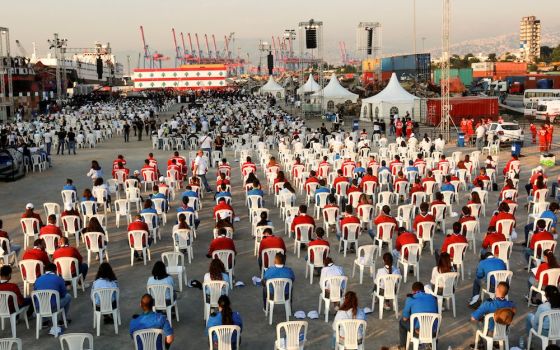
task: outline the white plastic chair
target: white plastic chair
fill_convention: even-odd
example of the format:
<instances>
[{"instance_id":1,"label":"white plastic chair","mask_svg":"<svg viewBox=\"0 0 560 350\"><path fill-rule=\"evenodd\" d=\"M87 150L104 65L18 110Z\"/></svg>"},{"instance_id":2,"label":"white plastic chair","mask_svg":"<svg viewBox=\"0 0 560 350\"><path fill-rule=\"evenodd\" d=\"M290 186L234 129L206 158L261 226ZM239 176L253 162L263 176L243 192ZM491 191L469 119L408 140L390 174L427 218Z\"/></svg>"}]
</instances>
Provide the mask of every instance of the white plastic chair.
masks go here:
<instances>
[{"instance_id":1,"label":"white plastic chair","mask_svg":"<svg viewBox=\"0 0 560 350\"><path fill-rule=\"evenodd\" d=\"M135 350L152 350L163 349L165 348L164 344L165 344L163 331L162 329L150 328L136 331L132 334L132 338L135 346ZM141 346L138 345L141 344Z\"/></svg>"},{"instance_id":2,"label":"white plastic chair","mask_svg":"<svg viewBox=\"0 0 560 350\"><path fill-rule=\"evenodd\" d=\"M45 213L45 216L48 217L51 215L55 215L57 219L56 223L59 225L60 219L61 209L60 211L60 206L58 203L50 202L45 202L43 205Z\"/></svg>"},{"instance_id":3,"label":"white plastic chair","mask_svg":"<svg viewBox=\"0 0 560 350\"><path fill-rule=\"evenodd\" d=\"M502 345L505 349L509 349L509 341L508 337L509 331L509 327L498 323L494 321L494 329L492 332L489 328L490 321L494 319L494 313L491 313L484 316L484 325L482 330L477 330L475 337L475 350L479 349L478 348L478 343L480 339L486 342L486 348L489 349L493 347L493 344L497 342L499 344L499 348L502 349Z\"/></svg>"},{"instance_id":4,"label":"white plastic chair","mask_svg":"<svg viewBox=\"0 0 560 350\"><path fill-rule=\"evenodd\" d=\"M528 265L528 269L530 271L533 261L537 267L541 263L543 259L543 255L546 250L550 250L554 253L557 243L555 240L542 240L536 242L534 247L533 254L529 258Z\"/></svg>"},{"instance_id":5,"label":"white plastic chair","mask_svg":"<svg viewBox=\"0 0 560 350\"><path fill-rule=\"evenodd\" d=\"M308 321L289 321L277 324L276 329L276 333L275 350L303 350L305 345L308 326Z\"/></svg>"},{"instance_id":6,"label":"white plastic chair","mask_svg":"<svg viewBox=\"0 0 560 350\"><path fill-rule=\"evenodd\" d=\"M159 224L159 218L158 214L152 213L143 213L141 214L140 214L144 220L144 221L148 226L151 238L152 236L153 238L153 244L157 243L158 236L161 241L161 234Z\"/></svg>"},{"instance_id":7,"label":"white plastic chair","mask_svg":"<svg viewBox=\"0 0 560 350\"><path fill-rule=\"evenodd\" d=\"M341 227L341 236L340 238L338 252L340 252L342 248L344 257L346 257L347 252L350 248L353 243L356 250L358 247L358 240L360 233L361 228L361 224L355 223L348 223Z\"/></svg>"},{"instance_id":8,"label":"white plastic chair","mask_svg":"<svg viewBox=\"0 0 560 350\"><path fill-rule=\"evenodd\" d=\"M193 247L192 245L194 240L193 231L189 229L179 229L173 233L173 242L174 248L176 252L180 252L184 251L186 252L189 264L191 263L194 257L193 252Z\"/></svg>"},{"instance_id":9,"label":"white plastic chair","mask_svg":"<svg viewBox=\"0 0 560 350\"><path fill-rule=\"evenodd\" d=\"M31 238L33 242L35 240L38 238L39 230L39 220L35 218L21 218L20 222L24 237L24 249L27 249L28 245L28 239Z\"/></svg>"},{"instance_id":10,"label":"white plastic chair","mask_svg":"<svg viewBox=\"0 0 560 350\"><path fill-rule=\"evenodd\" d=\"M97 336L100 336L101 326L102 325L101 318L102 315L112 315L114 322L114 326L115 334L118 334L118 327L121 323L121 319L119 303L119 288L99 288L101 289L92 290L91 295L91 299L93 307L93 329L97 328ZM113 300L116 306L113 308ZM97 306L96 300L100 303Z\"/></svg>"},{"instance_id":11,"label":"white plastic chair","mask_svg":"<svg viewBox=\"0 0 560 350\"><path fill-rule=\"evenodd\" d=\"M126 196L126 200L130 203L135 203L136 205L136 211L139 212L141 207L141 204L140 189L136 187L129 187L125 189Z\"/></svg>"},{"instance_id":12,"label":"white plastic chair","mask_svg":"<svg viewBox=\"0 0 560 350\"><path fill-rule=\"evenodd\" d=\"M164 252L161 256L163 261L166 266L166 270L169 275L175 275L178 279L179 291L182 292L183 288L183 282L186 286L188 282L186 269L184 259L184 255L180 252Z\"/></svg>"},{"instance_id":13,"label":"white plastic chair","mask_svg":"<svg viewBox=\"0 0 560 350\"><path fill-rule=\"evenodd\" d=\"M239 349L240 340L241 336L241 327L234 325L224 325L220 326L216 326L208 328L208 337L210 345L210 350L224 350ZM233 338L235 334L236 338L236 343L235 348L232 344ZM215 336L217 339L217 348L213 346Z\"/></svg>"},{"instance_id":14,"label":"white plastic chair","mask_svg":"<svg viewBox=\"0 0 560 350\"><path fill-rule=\"evenodd\" d=\"M93 350L93 335L88 333L67 333L59 336L61 350ZM86 340L88 345L86 348Z\"/></svg>"},{"instance_id":15,"label":"white plastic chair","mask_svg":"<svg viewBox=\"0 0 560 350\"><path fill-rule=\"evenodd\" d=\"M77 202L77 195L75 191L73 190L62 190L61 193L63 204L65 207L68 203L69 204L73 207L75 207L75 205Z\"/></svg>"},{"instance_id":16,"label":"white plastic chair","mask_svg":"<svg viewBox=\"0 0 560 350\"><path fill-rule=\"evenodd\" d=\"M317 245L313 246L308 246L307 251L306 275L304 276L307 278L309 272L310 284L313 284L313 280L314 272L315 268L320 268L324 267L324 257L328 256L330 251L330 247L325 245ZM313 259L310 258L313 253Z\"/></svg>"},{"instance_id":17,"label":"white plastic chair","mask_svg":"<svg viewBox=\"0 0 560 350\"><path fill-rule=\"evenodd\" d=\"M337 207L331 207L327 208L322 208L323 214L323 226L325 230L326 236L329 237L329 230L330 226L333 226L337 224L337 220L339 212L339 208ZM318 220L318 215L317 218Z\"/></svg>"},{"instance_id":18,"label":"white plastic chair","mask_svg":"<svg viewBox=\"0 0 560 350\"><path fill-rule=\"evenodd\" d=\"M430 247L431 254L435 253L434 252L434 245L433 241L436 227L436 222L427 221L418 223L418 229L416 233L420 244L421 244L422 248L427 241Z\"/></svg>"},{"instance_id":19,"label":"white plastic chair","mask_svg":"<svg viewBox=\"0 0 560 350\"><path fill-rule=\"evenodd\" d=\"M261 279L263 278L264 274L264 273L268 268L269 266L274 264L274 260L277 253L280 253L285 254L285 251L281 248L269 248L261 251L261 258L262 264L261 275Z\"/></svg>"},{"instance_id":20,"label":"white plastic chair","mask_svg":"<svg viewBox=\"0 0 560 350\"><path fill-rule=\"evenodd\" d=\"M409 267L413 267L414 274L419 282L419 264L421 249L422 246L418 243L409 243L411 244L406 244L401 247L400 256L397 263L403 266L404 283L407 283L407 278Z\"/></svg>"},{"instance_id":21,"label":"white plastic chair","mask_svg":"<svg viewBox=\"0 0 560 350\"><path fill-rule=\"evenodd\" d=\"M338 350L354 349L361 350L365 349L365 337L367 322L363 320L351 319L344 319L342 320L337 320L333 326L335 329L335 349Z\"/></svg>"},{"instance_id":22,"label":"white plastic chair","mask_svg":"<svg viewBox=\"0 0 560 350\"><path fill-rule=\"evenodd\" d=\"M54 262L57 265L58 273L66 282L70 282L72 285L74 298L77 298L77 291L78 283L79 281L83 292L85 292L84 282L84 278L79 272L79 264L78 259L71 257L60 257L54 260ZM74 270L74 272L71 271Z\"/></svg>"},{"instance_id":23,"label":"white plastic chair","mask_svg":"<svg viewBox=\"0 0 560 350\"><path fill-rule=\"evenodd\" d=\"M387 243L389 251L392 251L392 247L393 245L392 241L392 237L396 228L396 224L390 222L382 223L377 226L377 234L375 238L374 244L378 246L378 255L381 256L383 248L383 243Z\"/></svg>"},{"instance_id":24,"label":"white plastic chair","mask_svg":"<svg viewBox=\"0 0 560 350\"><path fill-rule=\"evenodd\" d=\"M540 314L538 322L539 327L536 331L533 327L530 331L527 344L527 349L531 349L531 344L533 335L539 338L541 342L542 350L545 350L548 345L551 342L555 343L560 340L560 310L549 310L551 311L546 311ZM549 323L549 328L547 336L543 332L543 324L545 319L548 319Z\"/></svg>"},{"instance_id":25,"label":"white plastic chair","mask_svg":"<svg viewBox=\"0 0 560 350\"><path fill-rule=\"evenodd\" d=\"M486 287L482 287L480 295L481 302L484 301L485 295L488 295L490 300L495 298L495 289L497 285L501 282L506 282L511 288L511 283L513 275L513 271L503 270L496 270L488 273L486 277Z\"/></svg>"},{"instance_id":26,"label":"white plastic chair","mask_svg":"<svg viewBox=\"0 0 560 350\"><path fill-rule=\"evenodd\" d=\"M58 241L60 237L59 235L55 234L44 234L39 237L44 240L46 248L45 249L46 253L50 256L52 256L58 246Z\"/></svg>"},{"instance_id":27,"label":"white plastic chair","mask_svg":"<svg viewBox=\"0 0 560 350\"><path fill-rule=\"evenodd\" d=\"M132 221L130 211L130 202L126 199L118 199L114 201L116 220L116 224L117 228L120 227L120 220L121 216L127 219L126 223L128 224Z\"/></svg>"},{"instance_id":28,"label":"white plastic chair","mask_svg":"<svg viewBox=\"0 0 560 350\"><path fill-rule=\"evenodd\" d=\"M8 238L4 237L0 237L0 260L2 265L17 265L18 263L18 259L15 251L12 251L11 248L10 240Z\"/></svg>"},{"instance_id":29,"label":"white plastic chair","mask_svg":"<svg viewBox=\"0 0 560 350\"><path fill-rule=\"evenodd\" d=\"M497 242L493 243L490 250L493 254L495 256L500 259L504 261L508 270L509 270L509 261L512 253L513 247L513 242L509 241L500 241L502 242Z\"/></svg>"},{"instance_id":30,"label":"white plastic chair","mask_svg":"<svg viewBox=\"0 0 560 350\"><path fill-rule=\"evenodd\" d=\"M413 350L418 350L421 343L422 344L431 344L432 349L436 349L436 342L438 337L439 329L441 325L441 315L434 313L413 313L410 318L410 329L407 334L407 349L410 342L413 346ZM419 322L419 329L417 333L415 330L415 323ZM436 321L437 324L434 336L434 328Z\"/></svg>"},{"instance_id":31,"label":"white plastic chair","mask_svg":"<svg viewBox=\"0 0 560 350\"><path fill-rule=\"evenodd\" d=\"M269 315L269 324L272 324L273 319L273 315L274 305L284 304L285 308L286 315L286 319L288 322L291 315L291 305L292 283L291 279L285 278L274 278L266 281L266 300L265 315ZM285 294L286 289L288 290L288 295Z\"/></svg>"},{"instance_id":32,"label":"white plastic chair","mask_svg":"<svg viewBox=\"0 0 560 350\"><path fill-rule=\"evenodd\" d=\"M457 285L459 274L456 272L448 272L444 273L438 274L432 295L433 295L437 298L439 315L441 315L443 310L443 302L447 300L447 309L449 309L449 303L451 303L453 313L453 317L457 317L456 316L455 290Z\"/></svg>"},{"instance_id":33,"label":"white plastic chair","mask_svg":"<svg viewBox=\"0 0 560 350\"><path fill-rule=\"evenodd\" d=\"M473 251L474 254L476 254L476 248L477 244L476 241L476 237L478 232L479 224L479 220L468 220L470 221L466 221L461 224L461 231L465 236L469 245Z\"/></svg>"},{"instance_id":34,"label":"white plastic chair","mask_svg":"<svg viewBox=\"0 0 560 350\"><path fill-rule=\"evenodd\" d=\"M311 240L311 235L314 229L314 225L310 224L297 224L294 229L294 255L297 252L298 259L300 257L301 247L302 243L308 245Z\"/></svg>"},{"instance_id":35,"label":"white plastic chair","mask_svg":"<svg viewBox=\"0 0 560 350\"><path fill-rule=\"evenodd\" d=\"M369 268L370 272L370 276L373 276L375 269L375 258L377 246L376 247L374 244L361 246L357 249L356 258L354 261L353 268L352 277L354 277L355 273L356 266L358 266L360 275L359 280L360 284L364 283L363 282L363 274L365 268Z\"/></svg>"},{"instance_id":36,"label":"white plastic chair","mask_svg":"<svg viewBox=\"0 0 560 350\"><path fill-rule=\"evenodd\" d=\"M81 222L81 218L77 215L68 215L61 217L62 224L61 228L66 238L70 238L71 234L75 237L76 243L76 247L79 247L79 243L80 239L79 238L82 227Z\"/></svg>"},{"instance_id":37,"label":"white plastic chair","mask_svg":"<svg viewBox=\"0 0 560 350\"><path fill-rule=\"evenodd\" d=\"M232 250L217 250L212 253L212 259L217 258L223 263L226 272L229 276L230 284L230 288L233 289L233 277L235 265L235 252Z\"/></svg>"},{"instance_id":38,"label":"white plastic chair","mask_svg":"<svg viewBox=\"0 0 560 350\"><path fill-rule=\"evenodd\" d=\"M5 350L13 350L15 346L15 350L22 350L22 340L19 338L2 338L4 339L0 339L0 349Z\"/></svg>"},{"instance_id":39,"label":"white plastic chair","mask_svg":"<svg viewBox=\"0 0 560 350\"><path fill-rule=\"evenodd\" d=\"M24 292L23 290L24 297L27 297L30 293L31 286L33 285L38 277L44 273L44 266L42 261L30 259L26 259L19 262L19 269L21 274L22 280L24 283ZM37 275L37 269L38 271L39 275Z\"/></svg>"},{"instance_id":40,"label":"white plastic chair","mask_svg":"<svg viewBox=\"0 0 560 350\"><path fill-rule=\"evenodd\" d=\"M384 305L385 300L392 300L395 313L395 316L398 320L398 297L402 276L397 274L386 274L388 275L378 276L375 279L375 283L376 287L374 290L372 300L372 313L375 309L375 299L377 298L379 301L379 319L382 319L383 315ZM380 285L383 284L383 294L381 294L381 290Z\"/></svg>"},{"instance_id":41,"label":"white plastic chair","mask_svg":"<svg viewBox=\"0 0 560 350\"><path fill-rule=\"evenodd\" d=\"M91 264L91 254L98 254L99 258L99 264L105 259L109 263L109 256L107 251L107 247L105 241L106 236L100 232L88 232L84 234L84 239L86 243L87 255L87 263L89 267Z\"/></svg>"},{"instance_id":42,"label":"white plastic chair","mask_svg":"<svg viewBox=\"0 0 560 350\"><path fill-rule=\"evenodd\" d=\"M149 294L154 298L154 304L153 311L165 311L166 313L169 324L172 326L172 309L175 308L175 314L177 322L179 322L179 312L177 302L175 298L173 289L170 285L166 284L153 284L147 286L147 290ZM166 299L166 295L170 295L170 299Z\"/></svg>"},{"instance_id":43,"label":"white plastic chair","mask_svg":"<svg viewBox=\"0 0 560 350\"><path fill-rule=\"evenodd\" d=\"M448 245L447 249L447 253L449 253L452 258L451 263L456 266L457 272L461 273L462 280L464 280L464 269L463 262L465 254L468 247L468 243L456 243Z\"/></svg>"},{"instance_id":44,"label":"white plastic chair","mask_svg":"<svg viewBox=\"0 0 560 350\"><path fill-rule=\"evenodd\" d=\"M319 296L319 300L318 313L321 314L321 307L324 302L325 322L328 322L328 317L331 303L339 303L343 300L347 284L348 277L344 276L331 276L325 278L322 282L320 286L321 292Z\"/></svg>"},{"instance_id":45,"label":"white plastic chair","mask_svg":"<svg viewBox=\"0 0 560 350\"><path fill-rule=\"evenodd\" d=\"M537 286L531 286L529 291L528 306L531 306L531 296L533 296L533 293L540 294L541 300L545 300L544 288L548 285L558 286L560 283L560 268L551 268L553 269L548 269L542 272L540 276L539 281ZM548 282L545 286L544 282L545 278Z\"/></svg>"},{"instance_id":46,"label":"white plastic chair","mask_svg":"<svg viewBox=\"0 0 560 350\"><path fill-rule=\"evenodd\" d=\"M6 291L0 291L0 317L2 330L4 330L4 320L9 319L11 327L12 338L17 338L16 329L17 323L17 319L20 315L24 318L26 325L27 329L29 329L29 323L27 315L27 311L30 306L26 306L21 308L18 306L17 297L15 293ZM13 313L10 309L10 305L13 305ZM2 349L1 345L0 349Z\"/></svg>"},{"instance_id":47,"label":"white plastic chair","mask_svg":"<svg viewBox=\"0 0 560 350\"><path fill-rule=\"evenodd\" d=\"M205 321L209 320L209 316L212 308L218 308L218 301L221 295L228 295L229 287L228 283L225 281L208 281L203 283L202 288L204 304L204 312L203 316Z\"/></svg>"},{"instance_id":48,"label":"white plastic chair","mask_svg":"<svg viewBox=\"0 0 560 350\"><path fill-rule=\"evenodd\" d=\"M128 240L130 249L131 267L134 263L134 251L141 251L143 259L144 265L148 264L147 263L146 259L146 255L151 262L151 253L150 248L148 244L148 232L140 230L133 230L128 232ZM133 239L133 244L131 244L131 236Z\"/></svg>"},{"instance_id":49,"label":"white plastic chair","mask_svg":"<svg viewBox=\"0 0 560 350\"><path fill-rule=\"evenodd\" d=\"M36 315L36 339L39 339L39 333L42 327L42 321L43 317L52 319L52 325L58 325L58 315L61 313L65 328L67 328L67 321L65 311L61 306L60 301L60 296L57 290L41 290L39 291L33 291L31 295ZM55 302L53 306L51 302L51 298L54 298Z\"/></svg>"}]
</instances>

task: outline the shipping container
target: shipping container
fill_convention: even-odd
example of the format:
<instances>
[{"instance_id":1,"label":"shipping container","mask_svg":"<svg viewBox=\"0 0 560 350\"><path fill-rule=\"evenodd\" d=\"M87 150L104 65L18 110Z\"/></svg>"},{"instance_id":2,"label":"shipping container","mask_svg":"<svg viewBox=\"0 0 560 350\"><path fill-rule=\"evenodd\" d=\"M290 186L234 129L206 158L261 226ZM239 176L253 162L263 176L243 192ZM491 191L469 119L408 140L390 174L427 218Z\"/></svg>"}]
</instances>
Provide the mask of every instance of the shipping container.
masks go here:
<instances>
[{"instance_id":1,"label":"shipping container","mask_svg":"<svg viewBox=\"0 0 560 350\"><path fill-rule=\"evenodd\" d=\"M508 85L510 85L514 83L519 83L523 84L525 82L526 78L525 74L520 76L508 76L504 79L508 82Z\"/></svg>"},{"instance_id":2,"label":"shipping container","mask_svg":"<svg viewBox=\"0 0 560 350\"><path fill-rule=\"evenodd\" d=\"M524 83L525 87L525 89L536 89L538 88L537 83L539 80L544 79L551 79L552 81L552 88L555 89L560 89L560 76L552 75L539 74L536 74L532 75L527 75Z\"/></svg>"},{"instance_id":3,"label":"shipping container","mask_svg":"<svg viewBox=\"0 0 560 350\"><path fill-rule=\"evenodd\" d=\"M473 69L473 78L492 78L494 74L494 72L492 71L474 71Z\"/></svg>"},{"instance_id":4,"label":"shipping container","mask_svg":"<svg viewBox=\"0 0 560 350\"><path fill-rule=\"evenodd\" d=\"M459 78L462 84L466 86L470 86L472 84L473 78L473 70L470 68L462 68L460 69L450 69L450 78ZM438 85L440 84L441 74L441 69L436 69L434 72L434 84Z\"/></svg>"},{"instance_id":5,"label":"shipping container","mask_svg":"<svg viewBox=\"0 0 560 350\"><path fill-rule=\"evenodd\" d=\"M458 126L462 117L467 117L474 118L476 122L481 118L496 118L499 114L498 97L458 97L450 99L451 108L450 112L453 122ZM426 100L426 112L427 110L426 122L428 125L435 126L439 125L441 118L441 98L431 98Z\"/></svg>"},{"instance_id":6,"label":"shipping container","mask_svg":"<svg viewBox=\"0 0 560 350\"><path fill-rule=\"evenodd\" d=\"M431 57L429 53L420 53L422 54L410 55L405 55L389 57L382 58L382 71L397 71L416 70L420 72L425 72L430 70L431 64Z\"/></svg>"},{"instance_id":7,"label":"shipping container","mask_svg":"<svg viewBox=\"0 0 560 350\"><path fill-rule=\"evenodd\" d=\"M495 65L495 70L497 74L499 74L503 72L522 72L526 73L527 71L527 63L525 62L496 62Z\"/></svg>"},{"instance_id":8,"label":"shipping container","mask_svg":"<svg viewBox=\"0 0 560 350\"><path fill-rule=\"evenodd\" d=\"M553 89L554 85L554 81L551 79L540 79L536 81L537 89Z\"/></svg>"},{"instance_id":9,"label":"shipping container","mask_svg":"<svg viewBox=\"0 0 560 350\"><path fill-rule=\"evenodd\" d=\"M388 71L392 71L394 70L392 57L385 57L387 58L382 58L382 72Z\"/></svg>"},{"instance_id":10,"label":"shipping container","mask_svg":"<svg viewBox=\"0 0 560 350\"><path fill-rule=\"evenodd\" d=\"M471 66L473 72L478 71L489 71L493 72L494 70L494 62L480 62L478 63L472 63Z\"/></svg>"}]
</instances>

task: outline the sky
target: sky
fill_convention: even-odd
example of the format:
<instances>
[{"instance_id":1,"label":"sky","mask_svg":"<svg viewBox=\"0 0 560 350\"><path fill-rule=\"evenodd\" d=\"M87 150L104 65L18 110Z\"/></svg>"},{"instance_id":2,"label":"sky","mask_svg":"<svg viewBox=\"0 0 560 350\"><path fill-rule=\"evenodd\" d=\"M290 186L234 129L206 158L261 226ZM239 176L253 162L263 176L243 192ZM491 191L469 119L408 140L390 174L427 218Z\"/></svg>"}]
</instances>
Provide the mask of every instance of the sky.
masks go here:
<instances>
[{"instance_id":1,"label":"sky","mask_svg":"<svg viewBox=\"0 0 560 350\"><path fill-rule=\"evenodd\" d=\"M281 36L285 29L296 29L299 22L313 19L323 21L325 51L332 55L338 52L338 41L345 41L348 52L355 50L356 26L361 21L381 22L383 28L383 54L413 52L412 17L412 0L283 0L279 1L261 0L99 0L91 1L69 0L33 1L10 1L4 4L0 21L0 26L9 27L13 51L18 51L13 43L17 38L30 54L35 41L39 55L45 55L48 49L47 40L56 32L70 41L68 47L92 47L95 41L109 42L122 63L126 55L131 55L134 67L142 47L139 26L144 25L148 46L154 50L175 57L171 28L184 32L198 33L204 48L202 33L215 34L219 47L223 46L224 35L234 32L242 51L255 52L259 39L269 41L272 35ZM548 28L558 26L558 15L560 11L560 0L452 0L451 43L518 32L520 17L534 15L541 19L543 33ZM426 49L441 47L441 0L416 0L417 34L417 48L421 50L423 36Z\"/></svg>"}]
</instances>

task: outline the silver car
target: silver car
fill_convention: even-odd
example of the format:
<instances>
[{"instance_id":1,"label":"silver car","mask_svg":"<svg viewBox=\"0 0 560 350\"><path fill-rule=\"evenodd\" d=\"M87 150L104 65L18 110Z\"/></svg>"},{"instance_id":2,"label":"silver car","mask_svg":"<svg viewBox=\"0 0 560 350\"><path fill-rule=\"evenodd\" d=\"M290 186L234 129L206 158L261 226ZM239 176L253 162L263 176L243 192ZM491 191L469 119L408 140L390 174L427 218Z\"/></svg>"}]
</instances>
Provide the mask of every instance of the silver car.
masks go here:
<instances>
[{"instance_id":1,"label":"silver car","mask_svg":"<svg viewBox=\"0 0 560 350\"><path fill-rule=\"evenodd\" d=\"M517 123L509 122L504 122L502 123L491 123L488 129L487 134L489 140L491 140L495 134L499 137L501 143L510 142L512 141L523 140L524 136L524 133L521 127Z\"/></svg>"}]
</instances>

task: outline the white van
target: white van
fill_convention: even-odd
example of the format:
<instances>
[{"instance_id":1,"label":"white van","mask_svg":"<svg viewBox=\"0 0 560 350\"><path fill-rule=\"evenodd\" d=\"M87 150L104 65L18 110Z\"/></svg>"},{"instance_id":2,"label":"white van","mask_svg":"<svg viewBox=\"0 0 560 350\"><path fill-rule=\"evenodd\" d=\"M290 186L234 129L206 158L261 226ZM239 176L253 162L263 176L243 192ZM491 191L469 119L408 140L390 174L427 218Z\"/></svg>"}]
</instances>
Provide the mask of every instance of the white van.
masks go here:
<instances>
[{"instance_id":1,"label":"white van","mask_svg":"<svg viewBox=\"0 0 560 350\"><path fill-rule=\"evenodd\" d=\"M560 114L560 100L552 100L550 101L539 101L539 102L535 116L537 120L549 120L553 123Z\"/></svg>"}]
</instances>

